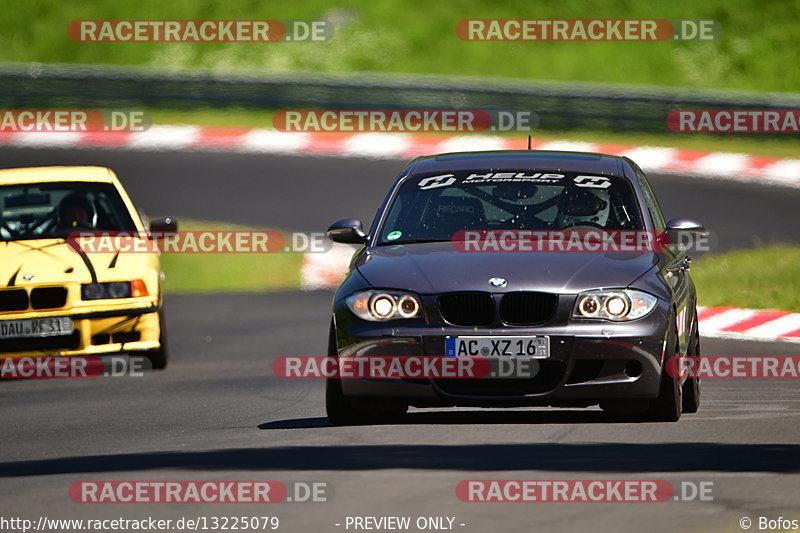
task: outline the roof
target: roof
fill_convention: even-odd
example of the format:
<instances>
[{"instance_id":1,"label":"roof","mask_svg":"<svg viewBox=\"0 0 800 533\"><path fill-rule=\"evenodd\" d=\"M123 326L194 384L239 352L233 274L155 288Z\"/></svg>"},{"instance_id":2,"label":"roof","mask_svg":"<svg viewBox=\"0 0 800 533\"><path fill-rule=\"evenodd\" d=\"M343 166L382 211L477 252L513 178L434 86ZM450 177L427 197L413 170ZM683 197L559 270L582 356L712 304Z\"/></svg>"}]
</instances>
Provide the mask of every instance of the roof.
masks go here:
<instances>
[{"instance_id":1,"label":"roof","mask_svg":"<svg viewBox=\"0 0 800 533\"><path fill-rule=\"evenodd\" d=\"M627 162L626 158L612 155L583 152L544 151L530 150L519 150L517 151L493 151L450 153L420 157L413 161L409 167L412 172L441 172L478 169L486 170L493 169L525 169L576 172L594 172L617 176L624 176L623 165Z\"/></svg>"},{"instance_id":2,"label":"roof","mask_svg":"<svg viewBox=\"0 0 800 533\"><path fill-rule=\"evenodd\" d=\"M112 183L116 181L114 173L109 168L94 166L53 166L49 167L37 167L0 169L0 185L22 184L31 183L72 181Z\"/></svg>"}]
</instances>

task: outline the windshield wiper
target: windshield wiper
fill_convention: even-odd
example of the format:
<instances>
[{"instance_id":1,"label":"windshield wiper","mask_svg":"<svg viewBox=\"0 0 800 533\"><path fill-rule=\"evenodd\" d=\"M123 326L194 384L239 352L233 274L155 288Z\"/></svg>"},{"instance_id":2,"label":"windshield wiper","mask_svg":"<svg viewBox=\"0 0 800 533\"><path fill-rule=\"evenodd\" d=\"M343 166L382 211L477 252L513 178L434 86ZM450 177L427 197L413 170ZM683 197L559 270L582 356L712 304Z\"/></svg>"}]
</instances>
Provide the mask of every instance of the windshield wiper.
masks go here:
<instances>
[{"instance_id":1,"label":"windshield wiper","mask_svg":"<svg viewBox=\"0 0 800 533\"><path fill-rule=\"evenodd\" d=\"M411 240L383 241L377 245L379 246L390 245L400 245L409 244L426 243L449 242L452 240L450 239L413 239Z\"/></svg>"}]
</instances>

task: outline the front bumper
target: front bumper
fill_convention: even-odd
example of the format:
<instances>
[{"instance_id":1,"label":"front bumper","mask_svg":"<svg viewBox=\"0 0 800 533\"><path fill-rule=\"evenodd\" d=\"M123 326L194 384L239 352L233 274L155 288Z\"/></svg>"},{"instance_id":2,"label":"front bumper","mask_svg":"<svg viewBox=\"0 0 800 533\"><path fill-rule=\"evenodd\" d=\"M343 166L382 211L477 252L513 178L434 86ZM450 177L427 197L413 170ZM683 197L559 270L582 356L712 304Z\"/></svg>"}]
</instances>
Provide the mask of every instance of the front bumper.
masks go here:
<instances>
[{"instance_id":1,"label":"front bumper","mask_svg":"<svg viewBox=\"0 0 800 533\"><path fill-rule=\"evenodd\" d=\"M400 399L414 406L523 406L527 405L586 406L609 400L655 398L659 392L670 315L668 304L661 301L648 316L628 323L580 320L535 327L472 328L445 326L431 326L421 323L404 325L402 321L382 324L355 320L343 309L336 313L338 351L340 356L444 356L445 337L464 335L500 336L505 335L546 335L550 337L550 358L539 361L539 372L531 378L437 379L342 379L342 391L347 396L357 398L385 398Z\"/></svg>"},{"instance_id":2,"label":"front bumper","mask_svg":"<svg viewBox=\"0 0 800 533\"><path fill-rule=\"evenodd\" d=\"M96 356L144 352L160 348L160 323L158 315L159 307L154 301L139 302L134 306L105 305L97 308L62 310L55 312L21 313L11 313L0 315L0 320L17 320L31 318L66 316L72 318L75 331L70 335L47 337L0 339L0 357L7 358L54 356Z\"/></svg>"}]
</instances>

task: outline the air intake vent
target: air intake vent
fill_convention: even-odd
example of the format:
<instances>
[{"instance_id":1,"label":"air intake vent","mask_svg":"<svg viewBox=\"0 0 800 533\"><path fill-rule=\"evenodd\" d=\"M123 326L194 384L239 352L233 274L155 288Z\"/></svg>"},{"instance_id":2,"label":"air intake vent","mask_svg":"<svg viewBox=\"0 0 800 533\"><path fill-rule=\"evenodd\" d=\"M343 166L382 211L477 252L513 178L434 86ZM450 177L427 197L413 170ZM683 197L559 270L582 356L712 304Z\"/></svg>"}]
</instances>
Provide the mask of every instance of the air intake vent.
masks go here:
<instances>
[{"instance_id":1,"label":"air intake vent","mask_svg":"<svg viewBox=\"0 0 800 533\"><path fill-rule=\"evenodd\" d=\"M31 304L34 309L50 309L63 307L65 305L67 297L67 289L63 287L46 287L44 288L34 288L31 292Z\"/></svg>"},{"instance_id":2,"label":"air intake vent","mask_svg":"<svg viewBox=\"0 0 800 533\"><path fill-rule=\"evenodd\" d=\"M490 294L481 292L465 292L463 293L450 293L441 295L438 300L441 313L444 319L453 325L466 326L484 326L489 325L494 321L495 309L494 301Z\"/></svg>"},{"instance_id":3,"label":"air intake vent","mask_svg":"<svg viewBox=\"0 0 800 533\"><path fill-rule=\"evenodd\" d=\"M6 290L0 291L0 312L26 310L28 307L28 295L24 289L15 289L11 290Z\"/></svg>"},{"instance_id":4,"label":"air intake vent","mask_svg":"<svg viewBox=\"0 0 800 533\"><path fill-rule=\"evenodd\" d=\"M557 302L557 296L553 294L534 292L521 292L517 293L508 293L503 296L500 307L501 320L510 325L530 325L539 324L549 321L555 310Z\"/></svg>"}]
</instances>

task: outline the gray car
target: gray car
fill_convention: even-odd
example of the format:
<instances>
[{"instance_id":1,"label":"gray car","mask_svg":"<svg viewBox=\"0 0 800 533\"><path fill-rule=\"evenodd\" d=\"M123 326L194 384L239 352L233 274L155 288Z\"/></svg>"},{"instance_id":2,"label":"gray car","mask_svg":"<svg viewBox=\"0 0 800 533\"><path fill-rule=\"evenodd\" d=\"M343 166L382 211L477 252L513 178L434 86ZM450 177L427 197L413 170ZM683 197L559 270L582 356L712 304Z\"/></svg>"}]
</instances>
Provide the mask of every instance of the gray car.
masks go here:
<instances>
[{"instance_id":1,"label":"gray car","mask_svg":"<svg viewBox=\"0 0 800 533\"><path fill-rule=\"evenodd\" d=\"M700 400L700 380L666 370L681 357L700 355L695 287L688 272L691 260L685 246L671 245L684 236L705 232L700 223L684 218L666 221L643 171L629 158L589 153L526 151L499 151L444 154L418 158L406 166L393 184L367 233L358 219L342 219L328 228L328 236L336 242L362 245L353 257L348 275L335 294L327 355L340 361L348 357L483 357L534 362L528 375L468 379L431 376L390 379L333 376L327 379L326 403L328 418L333 425L364 423L376 415L405 413L409 407L477 406L482 407L554 406L585 407L599 404L603 410L642 420L677 421L683 413L696 413Z\"/></svg>"}]
</instances>

